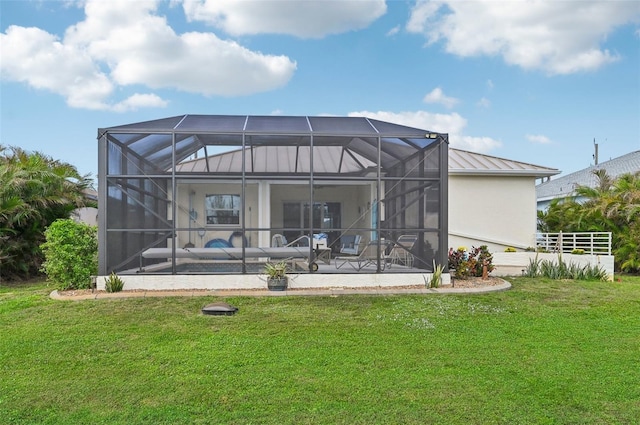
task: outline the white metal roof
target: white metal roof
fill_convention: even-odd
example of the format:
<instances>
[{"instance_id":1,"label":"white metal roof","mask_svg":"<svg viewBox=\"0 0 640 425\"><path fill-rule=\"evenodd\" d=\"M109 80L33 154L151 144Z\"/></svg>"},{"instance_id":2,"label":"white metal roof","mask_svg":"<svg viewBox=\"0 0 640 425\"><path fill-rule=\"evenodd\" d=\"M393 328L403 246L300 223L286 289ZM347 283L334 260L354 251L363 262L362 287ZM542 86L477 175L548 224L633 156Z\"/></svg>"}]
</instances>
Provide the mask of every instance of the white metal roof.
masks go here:
<instances>
[{"instance_id":1,"label":"white metal roof","mask_svg":"<svg viewBox=\"0 0 640 425\"><path fill-rule=\"evenodd\" d=\"M507 159L453 148L449 148L449 175L461 174L476 175L515 175L535 177L539 178L552 176L561 173L558 169L551 168Z\"/></svg>"}]
</instances>

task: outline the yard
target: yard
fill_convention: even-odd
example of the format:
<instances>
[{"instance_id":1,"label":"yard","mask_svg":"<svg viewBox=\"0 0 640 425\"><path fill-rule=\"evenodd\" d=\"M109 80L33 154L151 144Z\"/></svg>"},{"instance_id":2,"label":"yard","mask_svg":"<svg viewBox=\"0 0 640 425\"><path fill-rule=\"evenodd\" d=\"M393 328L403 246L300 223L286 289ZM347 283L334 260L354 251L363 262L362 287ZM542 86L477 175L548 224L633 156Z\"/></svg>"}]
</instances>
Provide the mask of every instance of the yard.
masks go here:
<instances>
[{"instance_id":1,"label":"yard","mask_svg":"<svg viewBox=\"0 0 640 425\"><path fill-rule=\"evenodd\" d=\"M623 277L621 282L584 282L513 278L511 291L478 295L379 296L231 298L226 301L240 308L235 316L204 316L199 309L216 298L202 297L56 301L47 297L52 288L41 282L15 286L0 285L0 417L5 424L41 424L409 424L633 424L640 415L640 277Z\"/></svg>"}]
</instances>

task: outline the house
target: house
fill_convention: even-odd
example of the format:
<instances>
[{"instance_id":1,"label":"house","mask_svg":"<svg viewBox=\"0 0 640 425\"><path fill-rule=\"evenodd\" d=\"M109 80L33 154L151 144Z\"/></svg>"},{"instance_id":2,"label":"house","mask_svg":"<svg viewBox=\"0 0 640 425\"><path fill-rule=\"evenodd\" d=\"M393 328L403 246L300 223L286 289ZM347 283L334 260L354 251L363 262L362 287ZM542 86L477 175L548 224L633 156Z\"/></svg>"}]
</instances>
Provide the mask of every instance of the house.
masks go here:
<instances>
[{"instance_id":1,"label":"house","mask_svg":"<svg viewBox=\"0 0 640 425\"><path fill-rule=\"evenodd\" d=\"M363 243L374 243L379 257L349 278L350 282L373 283L367 274L414 274L414 281L424 283L424 273L430 273L434 263L447 264L447 179L448 135L360 117L250 116L186 115L99 129L99 276L113 272L135 276L148 275L166 276L203 275L246 275L259 273L265 260L277 258L293 258L292 265L298 274L337 273L331 258L340 252L345 236L360 235ZM412 267L386 267L383 254L394 247L401 235L414 234L417 241L411 247ZM274 237L279 235L296 245L273 246ZM246 282L246 278L236 278L234 282Z\"/></svg>"},{"instance_id":2,"label":"house","mask_svg":"<svg viewBox=\"0 0 640 425\"><path fill-rule=\"evenodd\" d=\"M487 245L490 251L499 252L508 247L523 249L535 246L535 237L537 220L536 205L536 180L558 174L560 170L531 164L450 148L448 165L449 187L449 246L455 248L462 246L469 248L473 246Z\"/></svg>"},{"instance_id":3,"label":"house","mask_svg":"<svg viewBox=\"0 0 640 425\"><path fill-rule=\"evenodd\" d=\"M608 176L614 179L623 174L630 173L635 173L640 171L640 151L634 151L616 158L594 165L592 165L584 169L540 184L536 187L537 205L537 209L542 211L547 209L548 206L553 199L571 198L575 198L575 189L579 186L596 187L598 183L598 178L593 172L600 170L605 171Z\"/></svg>"},{"instance_id":4,"label":"house","mask_svg":"<svg viewBox=\"0 0 640 425\"><path fill-rule=\"evenodd\" d=\"M486 244L498 248L506 246L525 247L531 245L535 231L535 179L556 174L557 170L449 148L448 135L361 117L251 116L186 115L99 129L99 276L105 276L115 270L138 288L168 288L254 287L265 261L286 258L297 274L297 286L355 286L424 284L436 264L446 264L449 246ZM360 251L376 254L359 268L337 267L332 260L356 234L361 242ZM392 256L412 260L388 264L386 255L401 250L411 253ZM318 275L330 276L331 281L314 279ZM361 249L369 243L374 249Z\"/></svg>"},{"instance_id":5,"label":"house","mask_svg":"<svg viewBox=\"0 0 640 425\"><path fill-rule=\"evenodd\" d=\"M98 222L98 209L94 207L81 207L83 208L78 208L72 211L70 218L77 222L86 224L92 226L97 226ZM97 203L97 191L92 188L84 190L85 198L93 203Z\"/></svg>"}]
</instances>

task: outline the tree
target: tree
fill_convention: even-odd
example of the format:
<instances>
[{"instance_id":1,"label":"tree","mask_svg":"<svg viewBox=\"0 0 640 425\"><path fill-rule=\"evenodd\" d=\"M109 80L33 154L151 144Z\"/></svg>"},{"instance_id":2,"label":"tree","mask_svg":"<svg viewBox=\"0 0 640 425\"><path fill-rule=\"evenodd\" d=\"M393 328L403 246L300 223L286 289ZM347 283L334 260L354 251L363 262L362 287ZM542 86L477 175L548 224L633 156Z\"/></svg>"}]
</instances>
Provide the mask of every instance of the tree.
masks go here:
<instances>
[{"instance_id":1,"label":"tree","mask_svg":"<svg viewBox=\"0 0 640 425\"><path fill-rule=\"evenodd\" d=\"M547 211L538 213L538 227L541 232L612 232L612 251L614 255L617 269L627 272L640 272L640 172L634 174L626 173L613 181L602 169L594 172L599 181L595 188L583 186L576 187L576 195L587 200L581 204L574 199L554 200Z\"/></svg>"},{"instance_id":2,"label":"tree","mask_svg":"<svg viewBox=\"0 0 640 425\"><path fill-rule=\"evenodd\" d=\"M88 205L83 191L90 187L91 181L89 176L81 176L74 166L55 160L39 152L30 153L18 147L7 147L0 145L0 278L8 279L29 277L38 274L43 258L39 245L44 241L44 231L55 219L68 218L74 209Z\"/></svg>"}]
</instances>

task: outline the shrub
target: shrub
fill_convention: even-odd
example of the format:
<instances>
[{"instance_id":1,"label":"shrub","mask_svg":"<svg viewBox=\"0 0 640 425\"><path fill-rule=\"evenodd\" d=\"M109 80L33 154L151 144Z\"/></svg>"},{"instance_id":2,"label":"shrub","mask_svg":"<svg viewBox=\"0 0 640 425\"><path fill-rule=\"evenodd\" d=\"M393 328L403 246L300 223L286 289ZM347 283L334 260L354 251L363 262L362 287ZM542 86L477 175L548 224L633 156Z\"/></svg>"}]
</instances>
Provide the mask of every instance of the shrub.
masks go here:
<instances>
[{"instance_id":1,"label":"shrub","mask_svg":"<svg viewBox=\"0 0 640 425\"><path fill-rule=\"evenodd\" d=\"M516 248L510 246L506 248L505 248L504 252L515 252L517 251Z\"/></svg>"},{"instance_id":2,"label":"shrub","mask_svg":"<svg viewBox=\"0 0 640 425\"><path fill-rule=\"evenodd\" d=\"M585 250L584 249L576 248L572 250L571 254L578 255L583 255L585 254Z\"/></svg>"},{"instance_id":3,"label":"shrub","mask_svg":"<svg viewBox=\"0 0 640 425\"><path fill-rule=\"evenodd\" d=\"M433 273L428 285L429 288L438 288L441 282L443 270L444 268L443 266L439 264L437 266L435 260L433 260Z\"/></svg>"},{"instance_id":4,"label":"shrub","mask_svg":"<svg viewBox=\"0 0 640 425\"><path fill-rule=\"evenodd\" d=\"M124 281L118 276L117 276L115 272L112 272L109 277L105 278L105 290L110 293L114 292L118 292L122 291L124 285Z\"/></svg>"},{"instance_id":5,"label":"shrub","mask_svg":"<svg viewBox=\"0 0 640 425\"><path fill-rule=\"evenodd\" d=\"M45 231L45 242L40 246L45 256L45 261L42 266L42 270L50 281L54 282L61 290L78 289L88 289L91 285L91 276L96 274L98 265L97 252L98 248L96 227L82 223L78 223L70 219L61 219L53 222Z\"/></svg>"},{"instance_id":6,"label":"shrub","mask_svg":"<svg viewBox=\"0 0 640 425\"><path fill-rule=\"evenodd\" d=\"M455 278L461 279L465 279L472 276L477 277L481 277L483 272L484 265L486 265L489 273L495 269L492 263L493 258L486 245L483 245L479 247L472 247L471 251L467 252L465 247L459 247L455 252L452 248L449 250L448 263L449 269L455 270L454 274Z\"/></svg>"},{"instance_id":7,"label":"shrub","mask_svg":"<svg viewBox=\"0 0 640 425\"><path fill-rule=\"evenodd\" d=\"M539 260L537 257L529 263L523 274L527 277L544 277L552 279L594 280L606 281L608 276L605 270L600 266L588 264L583 266L571 262L567 264L559 254L557 262L550 260Z\"/></svg>"}]
</instances>

